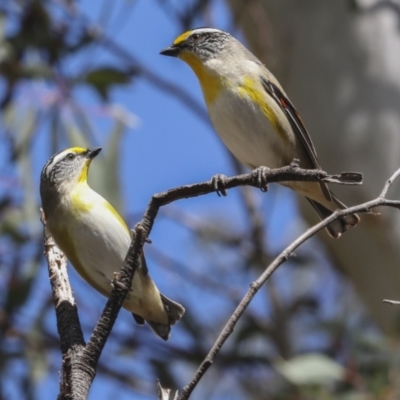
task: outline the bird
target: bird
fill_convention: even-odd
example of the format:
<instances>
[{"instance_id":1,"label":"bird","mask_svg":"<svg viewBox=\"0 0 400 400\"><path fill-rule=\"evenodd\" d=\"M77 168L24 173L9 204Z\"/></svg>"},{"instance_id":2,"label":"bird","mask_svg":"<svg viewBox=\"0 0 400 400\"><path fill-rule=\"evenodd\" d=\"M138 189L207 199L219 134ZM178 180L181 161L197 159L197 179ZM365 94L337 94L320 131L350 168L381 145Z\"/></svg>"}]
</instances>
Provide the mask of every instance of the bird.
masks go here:
<instances>
[{"instance_id":1,"label":"bird","mask_svg":"<svg viewBox=\"0 0 400 400\"><path fill-rule=\"evenodd\" d=\"M277 80L267 68L239 41L227 32L219 29L206 27L189 30L176 37L172 44L160 52L161 55L176 57L188 64L194 72L200 84L210 119L216 131L227 148L245 166L260 173L266 168L273 169L289 165L295 159L300 160L300 167L306 169L321 169L312 140L300 116ZM324 219L338 209L348 208L330 191L326 183L302 182L283 182L282 184L305 196L317 212L320 218ZM327 226L327 233L334 238L338 238L351 227L356 226L361 219L355 214L340 218Z\"/></svg>"},{"instance_id":2,"label":"bird","mask_svg":"<svg viewBox=\"0 0 400 400\"><path fill-rule=\"evenodd\" d=\"M42 169L40 181L40 195L46 222L46 227L58 246L82 278L104 296L110 297L114 273L120 270L123 263L132 239L131 233L121 216L107 200L90 188L87 182L89 167L92 161L100 152L101 148L90 149L74 147L59 152L49 159ZM132 313L136 322L141 325L147 322L157 336L168 341L171 328L183 315L185 311L183 306L160 293L150 276L143 253L142 253L139 266L134 275L131 287L124 302L123 307Z\"/></svg>"}]
</instances>

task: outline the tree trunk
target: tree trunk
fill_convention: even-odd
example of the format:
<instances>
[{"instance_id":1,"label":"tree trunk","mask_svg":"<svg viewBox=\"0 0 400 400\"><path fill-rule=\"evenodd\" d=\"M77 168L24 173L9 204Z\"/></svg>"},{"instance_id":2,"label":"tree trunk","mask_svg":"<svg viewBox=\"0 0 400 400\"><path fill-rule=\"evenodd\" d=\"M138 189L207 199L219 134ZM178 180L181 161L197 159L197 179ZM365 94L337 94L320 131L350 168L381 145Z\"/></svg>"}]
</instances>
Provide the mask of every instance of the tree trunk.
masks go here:
<instances>
[{"instance_id":1,"label":"tree trunk","mask_svg":"<svg viewBox=\"0 0 400 400\"><path fill-rule=\"evenodd\" d=\"M352 205L376 197L387 179L400 165L400 5L394 2L357 1L307 0L229 0L238 26L242 29L251 49L268 67L276 76L302 116L315 145L323 169L330 173L338 173L342 171L358 171L364 173L364 185L360 187L342 187L333 189L344 202ZM323 236L326 244L338 266L350 279L372 316L386 333L395 333L400 331L399 321L400 309L382 303L383 298L400 299L400 213L385 208L379 216L363 215L361 224L336 241ZM304 207L305 218L315 221L312 209L308 205ZM395 185L387 198L398 198L399 185Z\"/></svg>"}]
</instances>

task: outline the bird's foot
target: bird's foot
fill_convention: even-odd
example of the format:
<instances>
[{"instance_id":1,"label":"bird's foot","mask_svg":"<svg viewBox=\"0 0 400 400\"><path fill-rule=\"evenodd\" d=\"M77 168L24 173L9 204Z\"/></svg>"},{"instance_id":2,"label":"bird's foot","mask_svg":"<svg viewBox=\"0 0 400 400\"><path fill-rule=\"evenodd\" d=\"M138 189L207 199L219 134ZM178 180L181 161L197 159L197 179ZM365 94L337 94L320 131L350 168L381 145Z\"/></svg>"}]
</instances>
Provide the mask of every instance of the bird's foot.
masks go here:
<instances>
[{"instance_id":1,"label":"bird's foot","mask_svg":"<svg viewBox=\"0 0 400 400\"><path fill-rule=\"evenodd\" d=\"M220 198L221 194L223 196L227 196L226 186L227 176L226 176L222 174L216 174L211 178L211 182L215 191Z\"/></svg>"},{"instance_id":2,"label":"bird's foot","mask_svg":"<svg viewBox=\"0 0 400 400\"><path fill-rule=\"evenodd\" d=\"M290 165L291 167L296 168L300 168L300 160L295 158L296 159L293 159Z\"/></svg>"},{"instance_id":3,"label":"bird's foot","mask_svg":"<svg viewBox=\"0 0 400 400\"><path fill-rule=\"evenodd\" d=\"M257 184L258 186L262 192L267 192L268 190L268 182L267 177L268 173L270 170L270 168L263 166L262 166L253 170L253 174L255 174L257 179Z\"/></svg>"},{"instance_id":4,"label":"bird's foot","mask_svg":"<svg viewBox=\"0 0 400 400\"><path fill-rule=\"evenodd\" d=\"M113 279L111 283L111 286L114 287L119 287L121 289L125 290L129 290L126 285L125 285L119 281L120 273L121 272L114 272L113 275Z\"/></svg>"}]
</instances>

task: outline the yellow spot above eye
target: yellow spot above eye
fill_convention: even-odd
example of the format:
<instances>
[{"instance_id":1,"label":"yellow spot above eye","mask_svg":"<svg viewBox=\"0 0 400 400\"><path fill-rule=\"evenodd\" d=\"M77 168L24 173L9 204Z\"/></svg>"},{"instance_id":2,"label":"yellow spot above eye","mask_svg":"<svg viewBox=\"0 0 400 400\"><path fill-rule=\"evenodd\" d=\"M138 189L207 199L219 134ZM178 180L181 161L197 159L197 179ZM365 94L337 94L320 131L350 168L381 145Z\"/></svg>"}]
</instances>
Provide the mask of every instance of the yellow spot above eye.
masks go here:
<instances>
[{"instance_id":1,"label":"yellow spot above eye","mask_svg":"<svg viewBox=\"0 0 400 400\"><path fill-rule=\"evenodd\" d=\"M71 152L77 154L81 154L87 151L87 149L78 147L72 147L74 148L70 148L65 151L67 152Z\"/></svg>"},{"instance_id":2,"label":"yellow spot above eye","mask_svg":"<svg viewBox=\"0 0 400 400\"><path fill-rule=\"evenodd\" d=\"M268 104L263 95L263 88L258 87L257 83L250 77L246 77L243 81L242 85L238 87L238 91L241 96L250 98L254 104L257 104L263 113L268 119L280 137L283 141L287 141L287 137L284 129L280 123L275 113L269 104Z\"/></svg>"},{"instance_id":3,"label":"yellow spot above eye","mask_svg":"<svg viewBox=\"0 0 400 400\"><path fill-rule=\"evenodd\" d=\"M174 40L173 45L178 45L182 43L190 36L193 31L194 30L191 30L184 33L179 36Z\"/></svg>"}]
</instances>

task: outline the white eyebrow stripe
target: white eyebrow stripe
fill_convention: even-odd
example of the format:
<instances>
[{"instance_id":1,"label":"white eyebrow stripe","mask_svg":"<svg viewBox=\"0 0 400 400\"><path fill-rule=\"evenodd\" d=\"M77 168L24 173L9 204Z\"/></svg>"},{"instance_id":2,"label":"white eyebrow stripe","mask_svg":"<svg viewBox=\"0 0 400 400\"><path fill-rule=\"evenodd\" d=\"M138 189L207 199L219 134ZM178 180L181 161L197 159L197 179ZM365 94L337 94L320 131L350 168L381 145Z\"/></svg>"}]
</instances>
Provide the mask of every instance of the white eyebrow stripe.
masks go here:
<instances>
[{"instance_id":1,"label":"white eyebrow stripe","mask_svg":"<svg viewBox=\"0 0 400 400\"><path fill-rule=\"evenodd\" d=\"M65 150L55 156L52 164L54 165L56 164L64 158L67 152L68 154L69 150L70 149L66 150Z\"/></svg>"},{"instance_id":2,"label":"white eyebrow stripe","mask_svg":"<svg viewBox=\"0 0 400 400\"><path fill-rule=\"evenodd\" d=\"M69 149L67 149L55 155L50 161L46 167L46 174L49 174L52 170L55 165L64 158L67 152L69 152Z\"/></svg>"},{"instance_id":3,"label":"white eyebrow stripe","mask_svg":"<svg viewBox=\"0 0 400 400\"><path fill-rule=\"evenodd\" d=\"M194 33L225 33L225 32L219 29L213 28L197 28L199 29L194 29L190 35L190 36Z\"/></svg>"}]
</instances>

